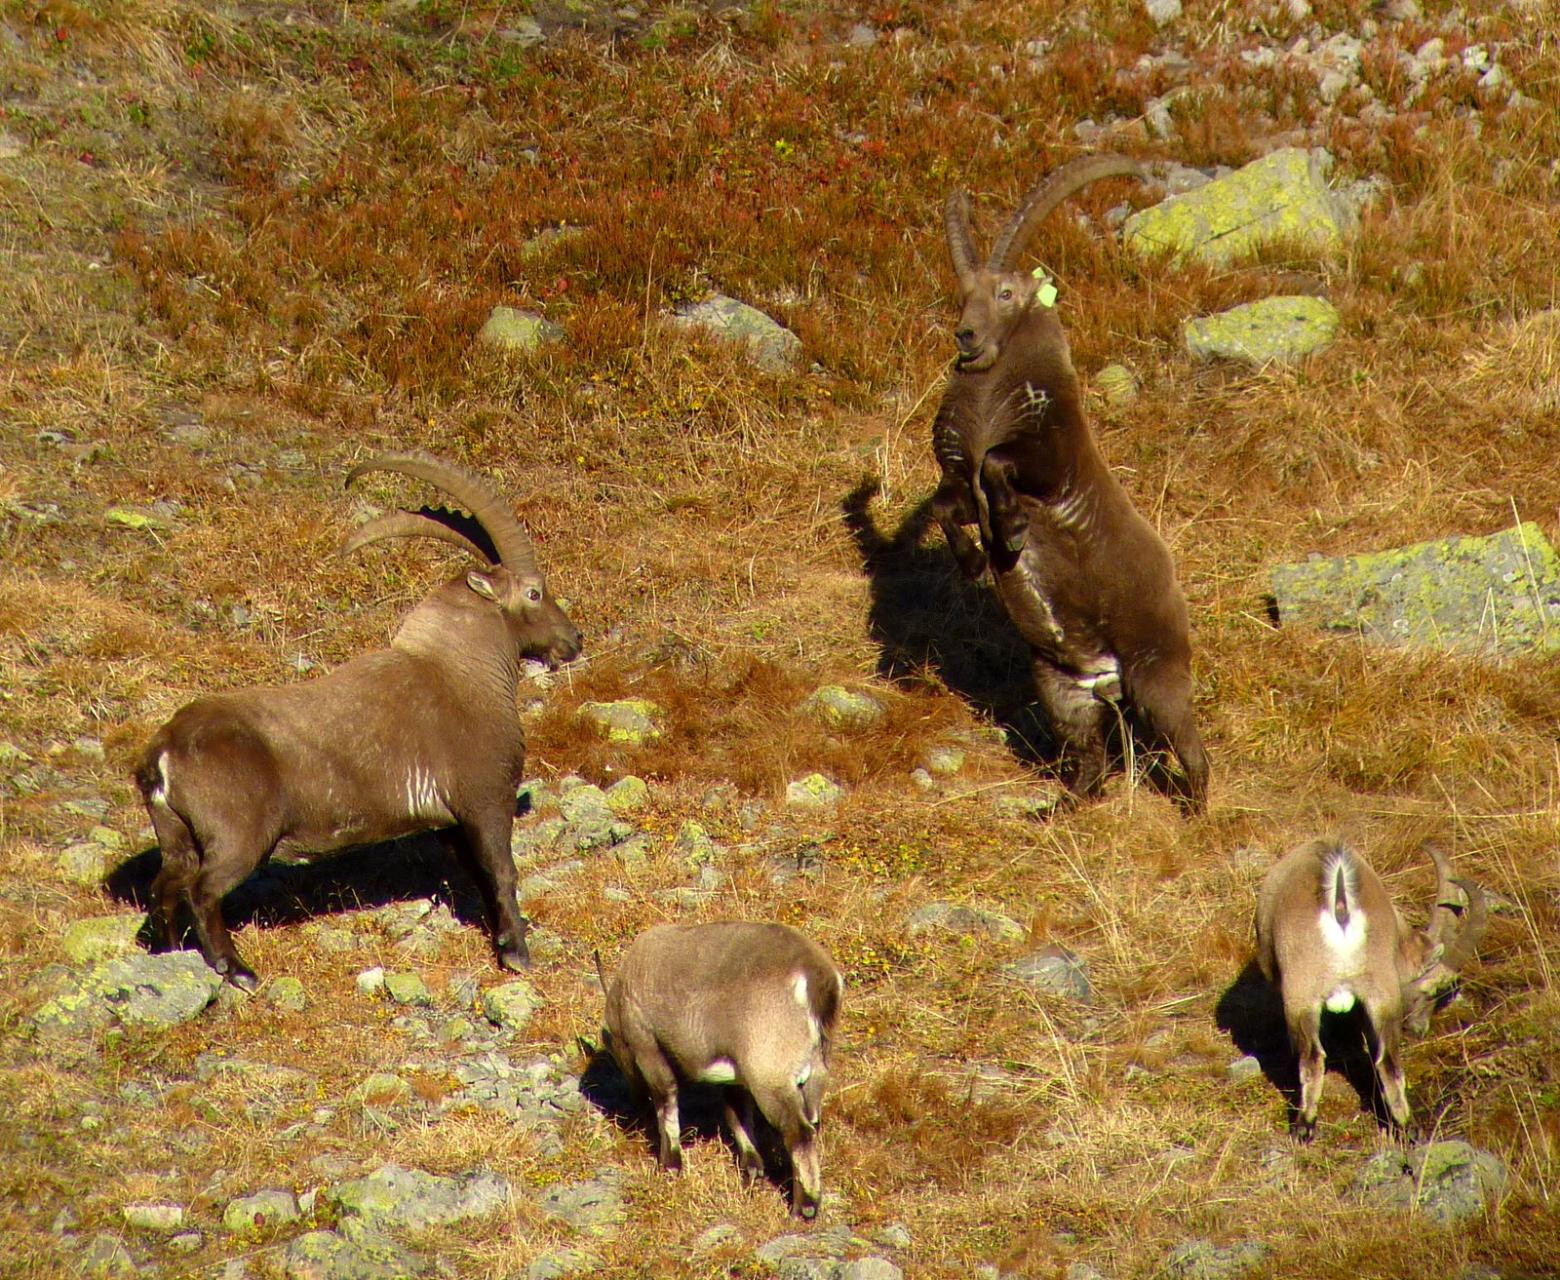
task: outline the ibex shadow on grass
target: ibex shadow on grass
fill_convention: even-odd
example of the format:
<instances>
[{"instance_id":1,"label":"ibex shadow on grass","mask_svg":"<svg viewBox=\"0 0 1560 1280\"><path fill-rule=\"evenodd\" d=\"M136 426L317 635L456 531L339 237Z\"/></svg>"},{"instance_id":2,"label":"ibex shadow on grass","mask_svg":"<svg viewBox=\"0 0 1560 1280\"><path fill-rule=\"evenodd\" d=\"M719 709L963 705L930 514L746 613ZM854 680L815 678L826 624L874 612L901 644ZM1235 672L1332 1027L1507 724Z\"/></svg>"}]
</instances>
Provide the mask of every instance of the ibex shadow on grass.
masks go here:
<instances>
[{"instance_id":1,"label":"ibex shadow on grass","mask_svg":"<svg viewBox=\"0 0 1560 1280\"><path fill-rule=\"evenodd\" d=\"M956 335L959 352L933 426L933 448L943 475L931 502L957 563L973 579L989 567L996 594L1032 652L1034 688L1069 761L1068 786L1081 797L1097 795L1107 770L1107 742L1120 713L1150 741L1168 744L1184 771L1177 788L1192 810L1204 806L1210 768L1193 716L1188 614L1168 548L1138 512L1105 463L1086 420L1077 378L1048 283L1016 266L1037 225L1068 195L1105 176L1142 175L1139 164L1120 156L1096 156L1069 163L1031 190L1003 229L983 266L974 251L966 196L955 191L945 205L945 227L962 300Z\"/></svg>"}]
</instances>

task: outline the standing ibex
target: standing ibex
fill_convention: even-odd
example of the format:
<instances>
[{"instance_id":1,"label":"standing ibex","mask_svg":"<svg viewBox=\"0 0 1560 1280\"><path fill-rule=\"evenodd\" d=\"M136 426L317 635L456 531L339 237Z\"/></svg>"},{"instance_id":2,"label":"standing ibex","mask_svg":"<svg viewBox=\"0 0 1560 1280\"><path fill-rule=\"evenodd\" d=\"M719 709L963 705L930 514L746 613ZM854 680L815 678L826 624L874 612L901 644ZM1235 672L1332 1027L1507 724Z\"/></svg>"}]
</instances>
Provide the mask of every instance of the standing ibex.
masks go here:
<instances>
[{"instance_id":1,"label":"standing ibex","mask_svg":"<svg viewBox=\"0 0 1560 1280\"><path fill-rule=\"evenodd\" d=\"M1319 1035L1322 1011L1347 1012L1358 1002L1365 1013L1378 1078L1393 1122L1400 1128L1408 1125L1409 1110L1398 1052L1403 1026L1418 1035L1425 1029L1436 999L1456 982L1460 969L1470 959L1487 925L1487 904L1480 888L1464 880L1451 878L1445 856L1432 845L1425 847L1437 871L1437 890L1431 920L1426 930L1412 930L1400 919L1384 883L1364 859L1338 840L1315 839L1290 852L1270 869L1260 889L1256 921L1258 964L1268 980L1280 989L1291 1042L1300 1060L1301 1093L1291 1130L1303 1142L1313 1135L1325 1077L1325 1058ZM1452 896L1455 885L1466 898L1466 909Z\"/></svg>"},{"instance_id":2,"label":"standing ibex","mask_svg":"<svg viewBox=\"0 0 1560 1280\"><path fill-rule=\"evenodd\" d=\"M660 1166L673 1171L682 1169L678 1099L679 1082L729 1085L724 1113L739 1153L742 1175L750 1181L763 1173L763 1162L753 1140L754 1104L785 1141L793 1167L792 1211L805 1218L815 1217L821 1196L821 1166L816 1137L843 988L841 977L825 951L797 930L780 924L727 921L695 925L661 925L641 934L627 950L606 995L607 1044L638 1099L649 1093L657 1115Z\"/></svg>"},{"instance_id":3,"label":"standing ibex","mask_svg":"<svg viewBox=\"0 0 1560 1280\"><path fill-rule=\"evenodd\" d=\"M555 665L579 654L580 632L549 595L529 538L498 491L474 471L419 453L391 453L354 467L347 482L370 470L395 471L429 482L468 508L471 514L436 507L391 513L365 523L344 542L344 553L385 538L428 536L453 544L483 564L445 583L407 614L387 649L360 656L322 678L298 685L243 689L202 697L182 707L152 738L135 775L161 847L162 868L154 883L152 912L170 947L177 945L180 900L190 901L202 952L212 967L235 985L252 990L258 977L239 957L221 917L221 899L273 853L314 855L434 829L452 829L457 850L483 893L501 965L514 970L529 964L510 845L517 782L522 778L525 744L516 704L521 658L532 655Z\"/></svg>"},{"instance_id":4,"label":"standing ibex","mask_svg":"<svg viewBox=\"0 0 1560 1280\"><path fill-rule=\"evenodd\" d=\"M989 563L997 595L1032 651L1036 691L1071 765L1068 785L1082 796L1097 794L1106 770L1106 744L1118 702L1152 735L1169 743L1184 769L1183 796L1195 810L1204 805L1209 769L1192 713L1188 614L1168 549L1111 474L1088 427L1068 346L1045 283L1016 265L1035 228L1067 196L1101 177L1142 174L1141 166L1122 156L1097 156L1072 162L1032 189L1004 228L984 266L977 265L965 195L955 191L945 205L946 232L961 291L958 354L933 427L933 447L943 475L931 503L961 571L976 578ZM984 549L977 547L964 528L977 524Z\"/></svg>"}]
</instances>

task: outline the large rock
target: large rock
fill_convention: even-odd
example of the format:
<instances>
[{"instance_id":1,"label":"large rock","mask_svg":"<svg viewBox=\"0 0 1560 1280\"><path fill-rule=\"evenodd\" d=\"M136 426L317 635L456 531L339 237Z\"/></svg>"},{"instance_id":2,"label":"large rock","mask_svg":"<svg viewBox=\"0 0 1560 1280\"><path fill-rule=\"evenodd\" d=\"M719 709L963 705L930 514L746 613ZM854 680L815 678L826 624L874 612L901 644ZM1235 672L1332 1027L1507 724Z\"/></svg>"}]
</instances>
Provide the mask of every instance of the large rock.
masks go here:
<instances>
[{"instance_id":1,"label":"large rock","mask_svg":"<svg viewBox=\"0 0 1560 1280\"><path fill-rule=\"evenodd\" d=\"M1272 243L1302 245L1318 253L1332 256L1342 250L1358 221L1349 203L1329 188L1326 178L1332 161L1325 151L1287 148L1272 153L1232 173L1131 215L1123 225L1124 244L1145 258L1169 253L1177 264L1191 260L1222 268Z\"/></svg>"},{"instance_id":2,"label":"large rock","mask_svg":"<svg viewBox=\"0 0 1560 1280\"><path fill-rule=\"evenodd\" d=\"M722 294L714 293L701 302L680 308L675 315L679 322L723 339L743 343L755 365L770 371L781 372L793 366L801 350L801 340L770 317L750 305Z\"/></svg>"},{"instance_id":3,"label":"large rock","mask_svg":"<svg viewBox=\"0 0 1560 1280\"><path fill-rule=\"evenodd\" d=\"M870 727L882 719L884 712L882 704L871 696L850 690L838 685L827 685L819 688L802 703L803 708L832 729L857 729Z\"/></svg>"},{"instance_id":4,"label":"large rock","mask_svg":"<svg viewBox=\"0 0 1560 1280\"><path fill-rule=\"evenodd\" d=\"M521 1030L528 1024L534 1012L542 1002L535 989L526 981L517 979L482 992L481 1005L484 1016L496 1026L513 1031Z\"/></svg>"},{"instance_id":5,"label":"large rock","mask_svg":"<svg viewBox=\"0 0 1560 1280\"><path fill-rule=\"evenodd\" d=\"M1481 1215L1503 1195L1510 1176L1500 1159L1459 1139L1417 1146L1405 1155L1397 1150L1383 1152L1371 1158L1362 1168L1354 1184L1360 1197L1391 1208L1415 1210L1438 1222L1448 1225Z\"/></svg>"},{"instance_id":6,"label":"large rock","mask_svg":"<svg viewBox=\"0 0 1560 1280\"><path fill-rule=\"evenodd\" d=\"M626 1212L615 1173L605 1173L597 1178L575 1183L557 1185L548 1190L539 1202L544 1213L566 1222L577 1231L598 1235L610 1233L625 1220Z\"/></svg>"},{"instance_id":7,"label":"large rock","mask_svg":"<svg viewBox=\"0 0 1560 1280\"><path fill-rule=\"evenodd\" d=\"M325 1197L341 1214L414 1229L492 1214L508 1204L510 1189L506 1179L491 1173L473 1174L458 1178L433 1175L387 1163L366 1177L345 1181L326 1190Z\"/></svg>"},{"instance_id":8,"label":"large rock","mask_svg":"<svg viewBox=\"0 0 1560 1280\"><path fill-rule=\"evenodd\" d=\"M1091 1002L1092 994L1087 961L1064 947L1052 945L1002 967L1002 975L1038 990L1086 1003Z\"/></svg>"},{"instance_id":9,"label":"large rock","mask_svg":"<svg viewBox=\"0 0 1560 1280\"><path fill-rule=\"evenodd\" d=\"M1259 1242L1247 1241L1220 1247L1205 1239L1193 1239L1176 1246L1166 1257L1163 1272L1180 1280L1235 1280L1258 1267L1270 1252L1269 1247Z\"/></svg>"},{"instance_id":10,"label":"large rock","mask_svg":"<svg viewBox=\"0 0 1560 1280\"><path fill-rule=\"evenodd\" d=\"M1338 310L1327 300L1307 295L1269 297L1208 316L1190 318L1183 323L1183 338L1189 353L1198 359L1229 359L1260 367L1272 363L1291 363L1330 344L1336 337L1341 320Z\"/></svg>"},{"instance_id":11,"label":"large rock","mask_svg":"<svg viewBox=\"0 0 1560 1280\"><path fill-rule=\"evenodd\" d=\"M1361 635L1387 645L1431 648L1471 654L1507 655L1560 653L1560 560L1536 524L1530 522L1487 537L1452 537L1393 550L1277 566L1271 574L1278 621L1285 625L1304 624Z\"/></svg>"},{"instance_id":12,"label":"large rock","mask_svg":"<svg viewBox=\"0 0 1560 1280\"><path fill-rule=\"evenodd\" d=\"M300 1215L298 1202L291 1192L281 1189L267 1189L231 1201L223 1212L223 1225L230 1232L238 1233L266 1229L297 1219Z\"/></svg>"},{"instance_id":13,"label":"large rock","mask_svg":"<svg viewBox=\"0 0 1560 1280\"><path fill-rule=\"evenodd\" d=\"M427 1260L400 1247L380 1231L357 1229L349 1237L337 1231L311 1231L290 1242L282 1253L283 1271L288 1280L402 1280L423 1274L428 1268Z\"/></svg>"},{"instance_id":14,"label":"large rock","mask_svg":"<svg viewBox=\"0 0 1560 1280\"><path fill-rule=\"evenodd\" d=\"M40 1029L80 1030L114 1022L155 1028L172 1026L193 1019L214 1000L223 982L197 952L182 951L157 955L141 954L114 958L75 978L74 985L47 1002L32 1017Z\"/></svg>"},{"instance_id":15,"label":"large rock","mask_svg":"<svg viewBox=\"0 0 1560 1280\"><path fill-rule=\"evenodd\" d=\"M662 711L654 702L641 699L626 699L613 702L586 702L579 708L579 715L597 725L608 741L634 746L646 745L657 741L661 735L659 720Z\"/></svg>"}]
</instances>

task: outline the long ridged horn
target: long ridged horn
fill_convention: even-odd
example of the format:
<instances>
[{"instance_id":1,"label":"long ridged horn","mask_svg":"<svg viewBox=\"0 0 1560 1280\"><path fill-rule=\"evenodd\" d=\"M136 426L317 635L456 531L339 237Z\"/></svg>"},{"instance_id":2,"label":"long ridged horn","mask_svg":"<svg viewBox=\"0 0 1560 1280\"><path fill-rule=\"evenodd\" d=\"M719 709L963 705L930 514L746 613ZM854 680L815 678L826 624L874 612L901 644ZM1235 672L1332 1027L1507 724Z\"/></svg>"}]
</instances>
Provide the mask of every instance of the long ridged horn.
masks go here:
<instances>
[{"instance_id":1,"label":"long ridged horn","mask_svg":"<svg viewBox=\"0 0 1560 1280\"><path fill-rule=\"evenodd\" d=\"M1456 974L1471 959L1487 927L1488 921L1488 903L1485 895L1480 887L1464 879L1455 879L1451 881L1467 895L1466 914L1451 941L1447 942L1442 957L1442 964Z\"/></svg>"},{"instance_id":2,"label":"long ridged horn","mask_svg":"<svg viewBox=\"0 0 1560 1280\"><path fill-rule=\"evenodd\" d=\"M347 474L347 485L369 471L391 471L420 479L442 490L470 511L475 520L490 538L498 562L513 572L538 575L533 544L503 496L487 479L470 468L418 451L385 453L357 465Z\"/></svg>"},{"instance_id":3,"label":"long ridged horn","mask_svg":"<svg viewBox=\"0 0 1560 1280\"><path fill-rule=\"evenodd\" d=\"M1441 848L1433 842L1426 842L1424 849L1436 868L1437 884L1431 919L1425 931L1429 941L1440 953L1436 967L1455 975L1472 956L1488 924L1488 903L1483 891L1471 882L1451 876L1449 861ZM1452 892L1453 886L1461 890L1467 901L1465 912L1460 912Z\"/></svg>"},{"instance_id":4,"label":"long ridged horn","mask_svg":"<svg viewBox=\"0 0 1560 1280\"><path fill-rule=\"evenodd\" d=\"M424 507L416 511L397 511L367 521L356 529L343 541L340 551L344 556L377 541L396 538L429 537L446 542L489 564L500 563L497 551L485 529L470 515L445 508Z\"/></svg>"},{"instance_id":5,"label":"long ridged horn","mask_svg":"<svg viewBox=\"0 0 1560 1280\"><path fill-rule=\"evenodd\" d=\"M1095 155L1074 160L1043 179L1028 192L994 243L988 262L988 269L997 272L1011 271L1037 227L1064 200L1089 183L1111 176L1144 176L1141 164L1128 157L1116 155Z\"/></svg>"},{"instance_id":6,"label":"long ridged horn","mask_svg":"<svg viewBox=\"0 0 1560 1280\"><path fill-rule=\"evenodd\" d=\"M973 245L970 224L970 210L967 194L959 189L950 193L946 199L944 209L944 220L947 240L955 271L962 284L976 269L977 255Z\"/></svg>"}]
</instances>

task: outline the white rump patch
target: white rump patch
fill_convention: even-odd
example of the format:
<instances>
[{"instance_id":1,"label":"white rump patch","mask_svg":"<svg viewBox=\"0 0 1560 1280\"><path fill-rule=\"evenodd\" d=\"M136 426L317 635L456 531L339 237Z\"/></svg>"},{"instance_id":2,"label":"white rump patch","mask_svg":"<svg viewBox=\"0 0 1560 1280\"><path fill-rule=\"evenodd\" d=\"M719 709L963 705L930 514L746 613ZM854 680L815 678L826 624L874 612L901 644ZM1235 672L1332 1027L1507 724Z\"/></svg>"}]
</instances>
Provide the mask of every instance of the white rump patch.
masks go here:
<instances>
[{"instance_id":1,"label":"white rump patch","mask_svg":"<svg viewBox=\"0 0 1560 1280\"><path fill-rule=\"evenodd\" d=\"M709 1084L732 1084L737 1082L738 1076L735 1064L729 1059L723 1057L712 1060L698 1075L698 1082Z\"/></svg>"},{"instance_id":2,"label":"white rump patch","mask_svg":"<svg viewBox=\"0 0 1560 1280\"><path fill-rule=\"evenodd\" d=\"M1335 1013L1345 1013L1354 1007L1356 1000L1354 993L1346 986L1340 985L1327 996L1324 1002L1324 1007L1329 1011Z\"/></svg>"},{"instance_id":3,"label":"white rump patch","mask_svg":"<svg viewBox=\"0 0 1560 1280\"><path fill-rule=\"evenodd\" d=\"M157 763L157 771L160 781L159 785L152 789L149 798L152 803L160 804L167 808L168 803L167 798L170 782L170 777L168 768L167 753L163 752L159 757Z\"/></svg>"},{"instance_id":4,"label":"white rump patch","mask_svg":"<svg viewBox=\"0 0 1560 1280\"><path fill-rule=\"evenodd\" d=\"M792 976L791 987L793 997L799 1006L805 1010L810 1010L809 989L805 971L799 971Z\"/></svg>"}]
</instances>

